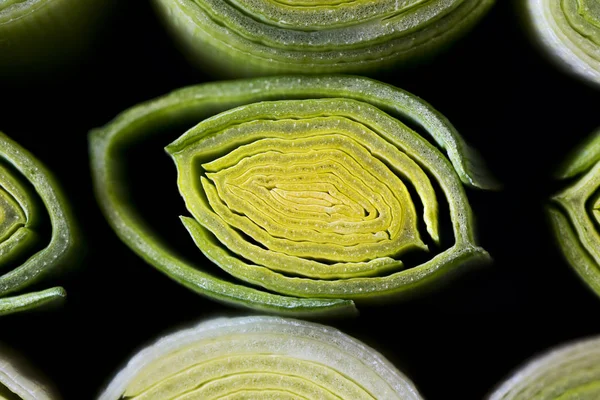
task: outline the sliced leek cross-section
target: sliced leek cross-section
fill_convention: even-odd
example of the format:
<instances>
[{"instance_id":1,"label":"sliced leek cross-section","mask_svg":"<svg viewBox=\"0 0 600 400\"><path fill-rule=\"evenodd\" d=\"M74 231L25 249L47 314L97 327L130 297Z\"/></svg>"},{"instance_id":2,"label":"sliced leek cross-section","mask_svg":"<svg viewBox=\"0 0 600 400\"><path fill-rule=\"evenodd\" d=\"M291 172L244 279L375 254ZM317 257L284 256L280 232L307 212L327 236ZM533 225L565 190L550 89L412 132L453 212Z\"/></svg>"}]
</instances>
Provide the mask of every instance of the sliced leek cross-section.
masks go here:
<instances>
[{"instance_id":1,"label":"sliced leek cross-section","mask_svg":"<svg viewBox=\"0 0 600 400\"><path fill-rule=\"evenodd\" d=\"M583 143L569 156L558 174L558 178L569 182L565 189L552 197L552 201L548 208L551 222L558 242L568 262L596 294L600 295L600 147L600 130L598 130Z\"/></svg>"},{"instance_id":2,"label":"sliced leek cross-section","mask_svg":"<svg viewBox=\"0 0 600 400\"><path fill-rule=\"evenodd\" d=\"M494 0L331 0L287 1L259 0L153 0L157 10L165 24L196 64L233 77L279 73L315 73L366 72L423 58L447 46L474 26L493 4Z\"/></svg>"},{"instance_id":3,"label":"sliced leek cross-section","mask_svg":"<svg viewBox=\"0 0 600 400\"><path fill-rule=\"evenodd\" d=\"M205 295L232 304L278 313L306 314L351 311L355 300L384 300L419 291L468 264L489 260L488 254L475 243L471 210L462 183L481 188L494 188L494 181L486 175L475 152L466 145L451 124L428 104L408 93L377 81L356 77L331 76L266 78L207 84L184 89L128 110L104 128L95 131L91 137L92 166L97 197L105 215L122 240L153 265L181 283ZM166 148L177 165L179 190L191 215L180 218L204 256L239 281L227 281L201 271L201 256L194 265L180 256L151 229L128 199L124 148L174 122L191 128ZM427 133L447 155L442 152L402 120Z\"/></svg>"},{"instance_id":4,"label":"sliced leek cross-section","mask_svg":"<svg viewBox=\"0 0 600 400\"><path fill-rule=\"evenodd\" d=\"M273 317L255 316L257 317L221 318L206 321L194 327L165 336L136 355L116 376L101 395L99 400L129 399L133 400L192 399L335 399L362 400L387 399L417 400L422 399L412 382L375 350L331 327L297 320Z\"/></svg>"},{"instance_id":5,"label":"sliced leek cross-section","mask_svg":"<svg viewBox=\"0 0 600 400\"><path fill-rule=\"evenodd\" d=\"M62 287L26 292L29 286L36 284L42 279L50 276L72 263L77 252L78 244L75 229L75 223L68 203L57 182L48 170L30 153L0 131L0 316L41 306L61 300L66 294ZM44 234L47 229L44 225L48 219L50 224L49 238L44 240Z\"/></svg>"},{"instance_id":6,"label":"sliced leek cross-section","mask_svg":"<svg viewBox=\"0 0 600 400\"><path fill-rule=\"evenodd\" d=\"M0 348L0 400L58 400L61 398L53 387L46 382L39 372L32 368L21 356L3 345Z\"/></svg>"},{"instance_id":7,"label":"sliced leek cross-section","mask_svg":"<svg viewBox=\"0 0 600 400\"><path fill-rule=\"evenodd\" d=\"M518 370L489 396L488 400L596 400L600 398L600 338L592 338L564 345L547 353L537 357Z\"/></svg>"},{"instance_id":8,"label":"sliced leek cross-section","mask_svg":"<svg viewBox=\"0 0 600 400\"><path fill-rule=\"evenodd\" d=\"M533 35L537 41L552 58L556 62L570 72L600 87L600 2L596 0L523 0L526 14Z\"/></svg>"},{"instance_id":9,"label":"sliced leek cross-section","mask_svg":"<svg viewBox=\"0 0 600 400\"><path fill-rule=\"evenodd\" d=\"M39 74L49 67L59 66L76 57L78 53L89 47L91 36L103 8L107 8L111 0L0 0L0 73L6 73L31 76L33 74Z\"/></svg>"}]
</instances>

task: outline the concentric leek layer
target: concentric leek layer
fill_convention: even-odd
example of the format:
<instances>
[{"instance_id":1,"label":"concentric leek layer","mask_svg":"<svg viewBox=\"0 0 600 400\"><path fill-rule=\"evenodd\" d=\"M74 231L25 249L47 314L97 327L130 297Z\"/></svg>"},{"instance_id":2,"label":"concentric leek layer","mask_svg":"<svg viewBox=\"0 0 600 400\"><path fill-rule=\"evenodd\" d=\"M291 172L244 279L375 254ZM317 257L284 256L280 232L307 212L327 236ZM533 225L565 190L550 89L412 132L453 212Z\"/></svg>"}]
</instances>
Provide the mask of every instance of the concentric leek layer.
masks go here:
<instances>
[{"instance_id":1,"label":"concentric leek layer","mask_svg":"<svg viewBox=\"0 0 600 400\"><path fill-rule=\"evenodd\" d=\"M600 295L600 181L600 129L569 156L559 174L559 178L569 182L568 186L559 193L552 197L552 202L548 208L555 234L558 242L567 260L580 276L596 293Z\"/></svg>"},{"instance_id":2,"label":"concentric leek layer","mask_svg":"<svg viewBox=\"0 0 600 400\"><path fill-rule=\"evenodd\" d=\"M178 281L200 293L225 302L273 312L301 314L353 310L353 300L384 299L418 291L465 264L489 260L486 252L475 244L472 215L461 181L476 187L489 188L495 185L478 163L478 159L446 119L419 98L393 87L366 78L329 76L269 78L217 83L187 88L130 109L91 136L92 166L97 197L107 218L120 237L144 259ZM179 189L193 218L181 217L185 226L205 256L228 273L251 286L225 281L201 271L198 265L191 264L160 240L128 200L123 149L174 122L194 127L166 148L177 164ZM401 121L405 119L425 130L447 153L448 157ZM402 258L407 255L425 260L417 265L403 265ZM440 221L446 221L446 231L440 230ZM454 238L440 237L451 230Z\"/></svg>"},{"instance_id":3,"label":"concentric leek layer","mask_svg":"<svg viewBox=\"0 0 600 400\"><path fill-rule=\"evenodd\" d=\"M525 2L528 16L535 35L553 58L570 71L595 84L600 86L600 2L596 0L526 0Z\"/></svg>"},{"instance_id":4,"label":"concentric leek layer","mask_svg":"<svg viewBox=\"0 0 600 400\"><path fill-rule=\"evenodd\" d=\"M493 4L494 0L344 0L286 1L264 0L153 0L168 27L195 61L202 66L216 66L215 71L233 76L278 73L362 72L419 58L443 47L473 26Z\"/></svg>"},{"instance_id":5,"label":"concentric leek layer","mask_svg":"<svg viewBox=\"0 0 600 400\"><path fill-rule=\"evenodd\" d=\"M0 0L0 72L18 72L20 68L26 67L33 71L42 70L46 66L58 64L71 57L88 45L87 39L93 27L98 6L103 2L96 0Z\"/></svg>"},{"instance_id":6,"label":"concentric leek layer","mask_svg":"<svg viewBox=\"0 0 600 400\"><path fill-rule=\"evenodd\" d=\"M536 358L520 369L508 379L495 391L489 396L489 400L528 400L532 399L541 400L595 400L600 398L600 339L593 338L562 346Z\"/></svg>"},{"instance_id":7,"label":"concentric leek layer","mask_svg":"<svg viewBox=\"0 0 600 400\"><path fill-rule=\"evenodd\" d=\"M9 349L2 346L0 348L0 400L59 400L60 398L54 389L41 378L39 373L32 368L23 358Z\"/></svg>"},{"instance_id":8,"label":"concentric leek layer","mask_svg":"<svg viewBox=\"0 0 600 400\"><path fill-rule=\"evenodd\" d=\"M101 396L99 400L117 400L123 398L141 400L176 398L183 399L345 399L359 400L366 399L422 399L411 381L373 349L333 328L296 320L261 316L227 319L221 318L208 321L191 328L166 336L137 354L113 380Z\"/></svg>"},{"instance_id":9,"label":"concentric leek layer","mask_svg":"<svg viewBox=\"0 0 600 400\"><path fill-rule=\"evenodd\" d=\"M47 169L32 155L5 135L0 132L0 315L7 314L36 307L62 299L65 295L64 289L59 287L22 294L27 288L72 262L76 251L76 244L74 223L69 206L57 183ZM52 232L49 239L42 238L45 231L44 224L47 219L50 223Z\"/></svg>"}]
</instances>

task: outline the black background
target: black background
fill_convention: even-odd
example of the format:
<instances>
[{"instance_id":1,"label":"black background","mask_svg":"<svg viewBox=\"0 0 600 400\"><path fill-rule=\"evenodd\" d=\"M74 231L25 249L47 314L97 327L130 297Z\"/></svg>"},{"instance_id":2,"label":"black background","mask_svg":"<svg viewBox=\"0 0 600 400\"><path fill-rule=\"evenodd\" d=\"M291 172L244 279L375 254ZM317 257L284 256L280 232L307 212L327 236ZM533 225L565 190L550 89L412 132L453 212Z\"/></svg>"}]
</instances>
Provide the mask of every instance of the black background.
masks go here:
<instances>
[{"instance_id":1,"label":"black background","mask_svg":"<svg viewBox=\"0 0 600 400\"><path fill-rule=\"evenodd\" d=\"M562 73L537 53L521 28L514 8L502 0L469 36L429 64L379 77L427 100L445 115L469 142L483 154L491 170L504 184L503 192L468 192L477 220L480 243L496 259L492 266L474 269L433 294L383 307L361 307L360 318L326 322L380 350L415 382L426 399L479 399L528 358L559 343L600 333L599 301L562 260L542 210L547 197L557 189L550 175L567 151L599 125L600 92ZM68 299L63 309L5 317L0 320L0 340L23 354L53 381L66 399L92 399L135 351L160 335L211 316L249 314L202 298L173 282L135 256L108 227L94 200L88 162L87 131L103 125L127 107L177 88L211 79L190 67L174 47L145 0L130 0L116 6L85 61L61 77L35 84L16 83L0 86L0 128L35 154L58 176L73 203L85 235L88 251L80 269L56 283L66 286ZM161 189L156 185L152 206L164 218L177 218L178 213L161 208ZM174 183L175 171L169 159L163 174Z\"/></svg>"}]
</instances>

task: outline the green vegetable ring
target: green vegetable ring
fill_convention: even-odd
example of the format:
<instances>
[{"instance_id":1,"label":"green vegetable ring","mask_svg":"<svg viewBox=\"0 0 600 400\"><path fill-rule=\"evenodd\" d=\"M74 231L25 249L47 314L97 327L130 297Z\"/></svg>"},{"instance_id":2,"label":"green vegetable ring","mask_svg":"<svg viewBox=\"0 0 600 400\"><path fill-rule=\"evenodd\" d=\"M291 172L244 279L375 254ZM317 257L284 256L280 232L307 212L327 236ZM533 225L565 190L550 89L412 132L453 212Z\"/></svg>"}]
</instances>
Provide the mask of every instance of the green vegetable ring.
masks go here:
<instances>
[{"instance_id":1,"label":"green vegetable ring","mask_svg":"<svg viewBox=\"0 0 600 400\"><path fill-rule=\"evenodd\" d=\"M493 5L494 0L310 0L303 1L277 0L154 0L155 7L166 25L195 63L218 73L237 77L249 75L280 73L317 73L366 72L423 58L443 48L472 28Z\"/></svg>"},{"instance_id":2,"label":"green vegetable ring","mask_svg":"<svg viewBox=\"0 0 600 400\"><path fill-rule=\"evenodd\" d=\"M63 287L54 287L46 290L25 292L27 288L56 273L61 269L72 264L78 252L79 240L70 207L56 180L46 168L30 153L4 134L0 132L0 315L8 314L33 308L61 300L66 295ZM45 220L49 220L51 230L49 239L43 239Z\"/></svg>"},{"instance_id":3,"label":"green vegetable ring","mask_svg":"<svg viewBox=\"0 0 600 400\"><path fill-rule=\"evenodd\" d=\"M558 178L568 182L565 188L553 197L548 209L555 235L564 255L569 263L594 292L600 296L600 194L600 130L598 130L576 149L563 165L558 174Z\"/></svg>"},{"instance_id":4,"label":"green vegetable ring","mask_svg":"<svg viewBox=\"0 0 600 400\"><path fill-rule=\"evenodd\" d=\"M267 78L207 84L183 89L130 109L91 136L90 148L97 198L107 218L121 239L153 266L197 292L225 302L271 312L301 314L353 311L354 301L383 300L417 291L471 262L488 261L489 255L474 242L472 214L462 183L481 188L492 188L496 184L483 171L476 156L446 119L422 100L397 88L366 78L332 76ZM166 148L177 165L179 190L191 215L180 218L204 256L227 272L252 287L219 279L185 260L160 240L128 201L122 149L174 122L193 127ZM410 121L428 134L449 156L445 155L401 120ZM406 255L424 257L426 261L404 265L401 259ZM438 216L441 205L447 202L449 216ZM441 237L447 233L455 238Z\"/></svg>"},{"instance_id":5,"label":"green vegetable ring","mask_svg":"<svg viewBox=\"0 0 600 400\"><path fill-rule=\"evenodd\" d=\"M488 400L567 400L571 399L584 400L595 400L600 398L600 338L591 338L564 345L538 357L528 363L517 371L503 383L489 396Z\"/></svg>"}]
</instances>

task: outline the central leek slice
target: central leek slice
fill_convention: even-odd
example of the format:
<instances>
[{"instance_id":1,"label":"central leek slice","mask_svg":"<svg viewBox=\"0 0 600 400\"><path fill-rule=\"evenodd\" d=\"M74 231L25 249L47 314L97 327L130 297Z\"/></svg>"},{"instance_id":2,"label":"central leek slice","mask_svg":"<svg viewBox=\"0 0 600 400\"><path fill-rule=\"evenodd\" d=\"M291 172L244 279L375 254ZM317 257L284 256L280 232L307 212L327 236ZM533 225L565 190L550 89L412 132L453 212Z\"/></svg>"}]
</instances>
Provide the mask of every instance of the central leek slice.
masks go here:
<instances>
[{"instance_id":1,"label":"central leek slice","mask_svg":"<svg viewBox=\"0 0 600 400\"><path fill-rule=\"evenodd\" d=\"M350 99L308 99L254 103L236 108L199 123L167 148L177 164L180 191L193 218L182 217L182 221L204 254L223 269L235 277L280 293L305 297L334 297L355 298L367 293L388 289L370 281L369 277L388 279L385 273L403 268L401 256L411 252L429 250L419 232L416 204L420 205L423 221L431 241L439 244L437 195L427 174L452 176L445 163L436 164L439 153L414 131L370 104Z\"/></svg>"},{"instance_id":2,"label":"central leek slice","mask_svg":"<svg viewBox=\"0 0 600 400\"><path fill-rule=\"evenodd\" d=\"M480 158L445 117L420 98L398 88L374 80L353 76L288 76L217 82L184 88L126 110L108 124L90 134L90 153L96 197L106 218L121 240L147 262L192 291L225 303L267 312L296 315L342 314L355 312L354 300L389 300L423 291L473 264L489 262L490 257L475 239L473 216L464 185L487 190L498 187ZM205 257L194 251L184 255L183 248L165 238L132 201L129 152L153 137L166 144L176 139L167 149L177 165L179 189L190 215L181 219ZM162 207L160 211L177 218L171 205ZM205 262L207 258L230 275L223 274ZM189 130L177 140L181 127ZM162 182L159 190L169 190Z\"/></svg>"}]
</instances>

